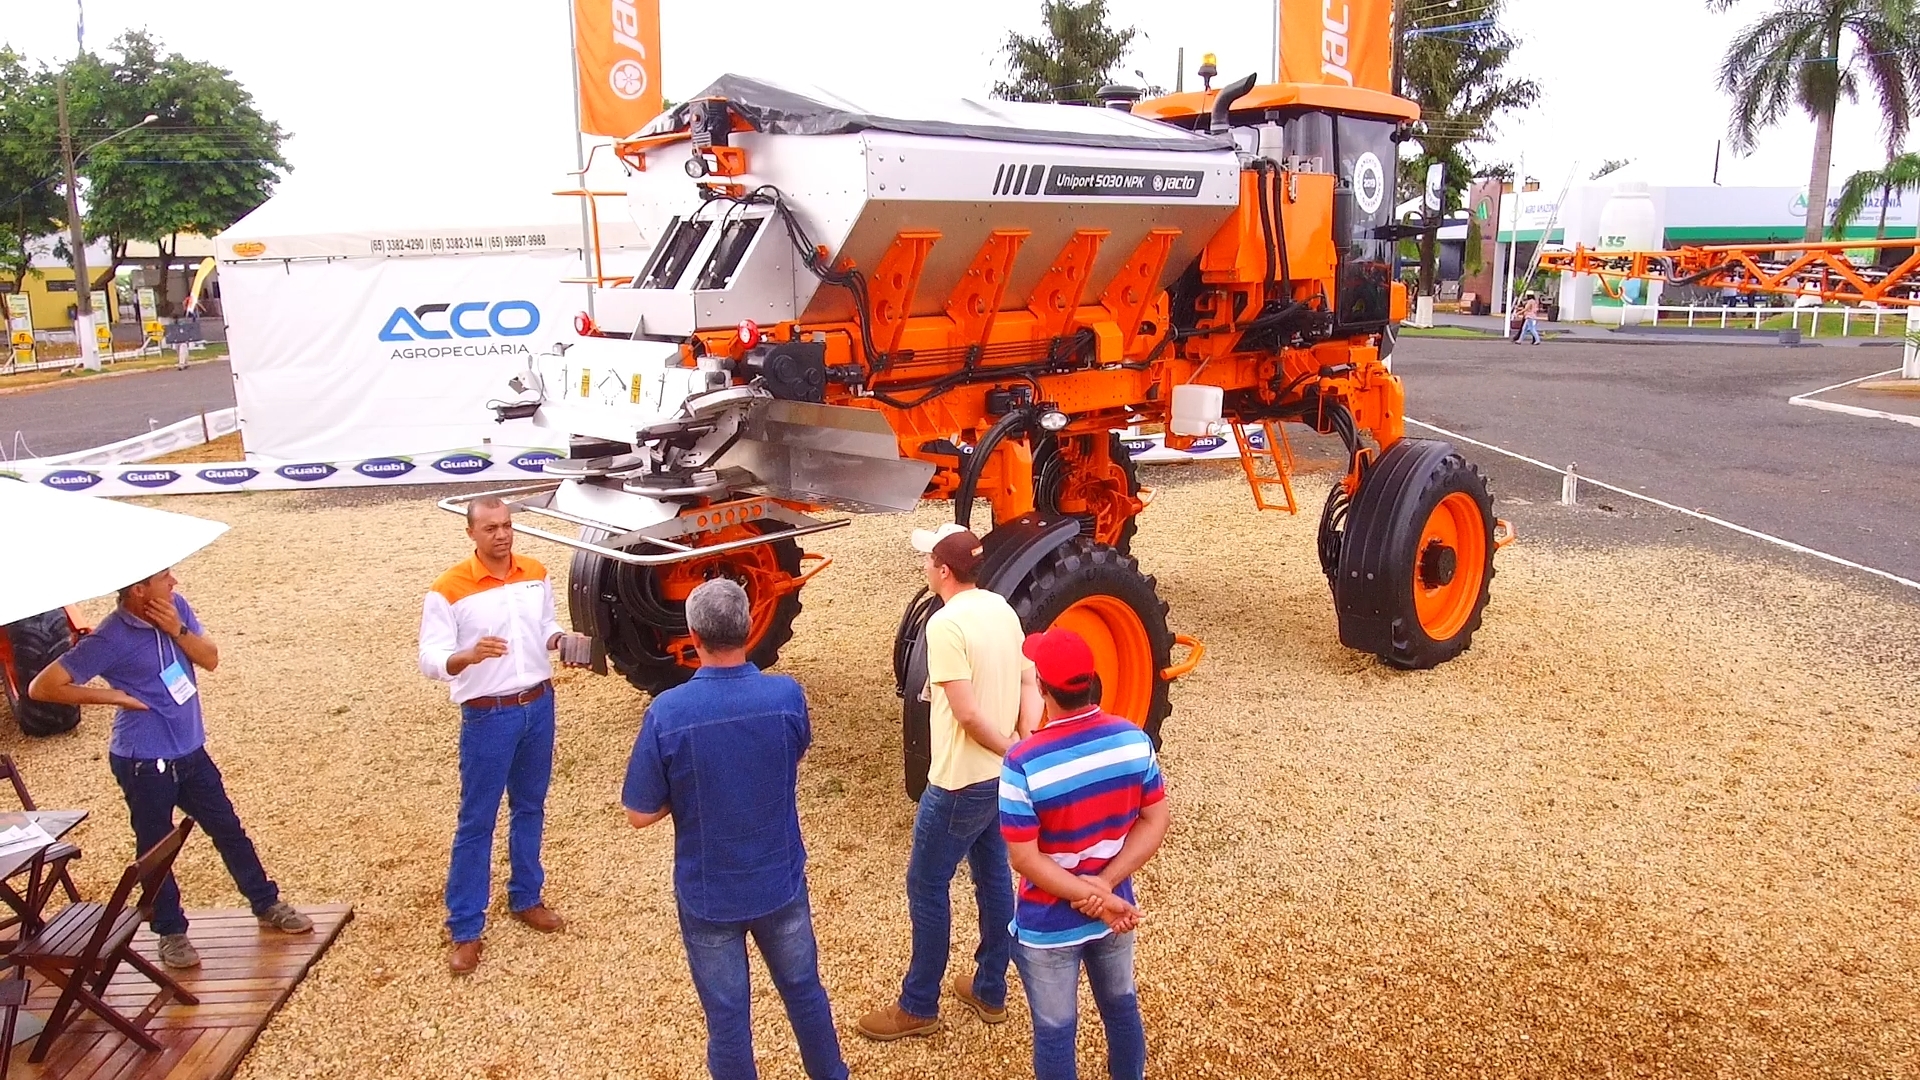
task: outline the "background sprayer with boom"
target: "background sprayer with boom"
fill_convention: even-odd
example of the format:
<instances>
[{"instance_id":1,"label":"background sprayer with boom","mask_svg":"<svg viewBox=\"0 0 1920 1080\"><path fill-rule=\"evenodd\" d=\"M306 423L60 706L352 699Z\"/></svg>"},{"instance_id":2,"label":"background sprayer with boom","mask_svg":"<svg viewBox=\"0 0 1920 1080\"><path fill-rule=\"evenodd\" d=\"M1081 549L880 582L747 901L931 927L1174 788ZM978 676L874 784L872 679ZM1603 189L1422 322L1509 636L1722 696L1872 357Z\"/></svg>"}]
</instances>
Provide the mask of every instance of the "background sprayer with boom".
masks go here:
<instances>
[{"instance_id":1,"label":"background sprayer with boom","mask_svg":"<svg viewBox=\"0 0 1920 1080\"><path fill-rule=\"evenodd\" d=\"M569 603L576 628L603 641L613 667L648 692L681 683L695 667L682 601L696 583L722 573L742 582L754 602L750 657L768 665L791 635L801 587L827 560L802 552L804 537L848 523L809 516L825 510L906 511L926 498L952 502L955 520L986 533L982 585L1006 595L1029 629L1071 626L1095 647L1107 708L1159 736L1172 682L1199 662L1200 644L1171 631L1167 606L1129 548L1148 500L1118 433L1131 425L1162 424L1175 447L1229 429L1238 440L1258 508L1295 510L1283 423L1340 436L1348 466L1323 506L1316 552L1331 586L1340 640L1399 668L1429 668L1467 649L1487 602L1494 552L1510 535L1494 518L1485 479L1447 443L1404 437L1402 385L1386 363L1407 294L1392 278L1396 145L1418 108L1383 88L1349 85L1314 65L1310 77L1256 87L1255 78L1150 100L1110 87L1105 108L971 101L882 111L823 92L728 75L613 148L633 176L622 196L657 248L635 277L594 276L594 317L580 317L581 340L534 358L500 411L569 435L570 457L547 464L552 481L497 493L521 510L519 529L574 547ZM922 593L905 611L894 648L911 794L924 783L926 712L921 631L938 600ZM579 529L570 536L525 523L536 514Z\"/></svg>"}]
</instances>

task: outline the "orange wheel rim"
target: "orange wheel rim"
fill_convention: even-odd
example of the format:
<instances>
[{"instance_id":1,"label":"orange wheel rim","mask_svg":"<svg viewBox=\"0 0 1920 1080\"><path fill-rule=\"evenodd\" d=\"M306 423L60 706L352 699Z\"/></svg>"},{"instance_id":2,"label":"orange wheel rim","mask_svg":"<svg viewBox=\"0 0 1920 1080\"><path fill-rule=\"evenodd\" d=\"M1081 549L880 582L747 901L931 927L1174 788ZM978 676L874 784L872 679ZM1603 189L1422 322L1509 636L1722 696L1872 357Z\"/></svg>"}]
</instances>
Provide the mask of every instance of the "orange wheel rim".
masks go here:
<instances>
[{"instance_id":1,"label":"orange wheel rim","mask_svg":"<svg viewBox=\"0 0 1920 1080\"><path fill-rule=\"evenodd\" d=\"M1053 621L1051 628L1072 630L1090 645L1102 686L1102 706L1105 711L1143 726L1152 707L1155 675L1151 640L1142 620L1132 607L1114 596L1096 595L1077 601Z\"/></svg>"},{"instance_id":2,"label":"orange wheel rim","mask_svg":"<svg viewBox=\"0 0 1920 1080\"><path fill-rule=\"evenodd\" d=\"M1434 508L1423 527L1416 551L1412 585L1417 616L1426 635L1436 641L1448 639L1461 631L1471 617L1484 585L1487 548L1486 522L1479 504L1465 492L1453 492L1444 497Z\"/></svg>"},{"instance_id":3,"label":"orange wheel rim","mask_svg":"<svg viewBox=\"0 0 1920 1080\"><path fill-rule=\"evenodd\" d=\"M778 555L772 543L735 550L719 555L671 564L661 571L659 585L660 598L677 604L683 603L694 588L713 577L726 576L740 583L747 594L750 605L750 627L746 649L750 653L757 647L769 629L783 591L780 586L791 579L791 575L780 565ZM691 635L676 635L666 642L666 653L684 666L697 667L697 660L693 660ZM746 526L734 526L706 536L705 544L717 544L759 535Z\"/></svg>"}]
</instances>

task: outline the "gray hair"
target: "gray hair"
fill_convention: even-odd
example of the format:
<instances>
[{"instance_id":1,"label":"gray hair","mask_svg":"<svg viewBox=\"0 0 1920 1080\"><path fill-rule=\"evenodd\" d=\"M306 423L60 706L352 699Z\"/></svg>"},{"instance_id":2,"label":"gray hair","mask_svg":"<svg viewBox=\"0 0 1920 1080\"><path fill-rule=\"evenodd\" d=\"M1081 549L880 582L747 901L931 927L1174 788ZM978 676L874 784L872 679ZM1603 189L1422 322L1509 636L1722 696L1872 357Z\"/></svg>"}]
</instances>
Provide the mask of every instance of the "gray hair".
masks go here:
<instances>
[{"instance_id":1,"label":"gray hair","mask_svg":"<svg viewBox=\"0 0 1920 1080\"><path fill-rule=\"evenodd\" d=\"M746 644L751 628L750 602L745 591L736 581L722 577L706 581L691 591L685 603L686 620L691 631L708 648L740 648Z\"/></svg>"}]
</instances>

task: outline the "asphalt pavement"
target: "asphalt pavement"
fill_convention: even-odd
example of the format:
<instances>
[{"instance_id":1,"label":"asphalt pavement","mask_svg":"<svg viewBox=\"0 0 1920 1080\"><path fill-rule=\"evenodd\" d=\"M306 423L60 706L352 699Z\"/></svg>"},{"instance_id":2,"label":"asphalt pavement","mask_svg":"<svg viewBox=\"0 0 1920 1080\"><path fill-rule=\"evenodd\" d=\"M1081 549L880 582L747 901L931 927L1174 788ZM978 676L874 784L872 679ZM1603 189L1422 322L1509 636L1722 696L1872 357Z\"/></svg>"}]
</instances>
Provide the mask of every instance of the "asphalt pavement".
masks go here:
<instances>
[{"instance_id":1,"label":"asphalt pavement","mask_svg":"<svg viewBox=\"0 0 1920 1080\"><path fill-rule=\"evenodd\" d=\"M1567 341L1538 346L1410 336L1399 341L1392 366L1406 383L1408 417L1606 482L1909 579L1920 580L1920 427L1891 422L1788 405L1789 397L1899 365L1899 351L1882 348L1785 348L1774 345L1608 345ZM1627 532L1737 536L1696 520L1653 510L1590 486L1581 497L1587 514L1604 504ZM1559 476L1470 445L1462 449L1491 474L1496 492L1531 504L1557 499ZM1409 435L1432 435L1410 425Z\"/></svg>"},{"instance_id":2,"label":"asphalt pavement","mask_svg":"<svg viewBox=\"0 0 1920 1080\"><path fill-rule=\"evenodd\" d=\"M137 435L202 413L234 406L233 378L226 359L193 364L185 371L168 368L51 384L47 387L0 393L0 459L48 456L86 450ZM6 381L0 378L0 391L6 391Z\"/></svg>"}]
</instances>

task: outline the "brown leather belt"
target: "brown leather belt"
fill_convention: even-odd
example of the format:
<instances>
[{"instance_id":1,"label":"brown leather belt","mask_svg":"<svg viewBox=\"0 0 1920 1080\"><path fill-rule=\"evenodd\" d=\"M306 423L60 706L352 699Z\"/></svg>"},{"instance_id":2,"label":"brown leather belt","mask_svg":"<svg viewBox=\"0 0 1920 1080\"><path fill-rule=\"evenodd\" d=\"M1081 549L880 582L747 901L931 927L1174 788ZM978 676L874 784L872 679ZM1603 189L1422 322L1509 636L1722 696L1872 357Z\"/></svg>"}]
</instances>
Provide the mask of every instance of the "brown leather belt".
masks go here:
<instances>
[{"instance_id":1,"label":"brown leather belt","mask_svg":"<svg viewBox=\"0 0 1920 1080\"><path fill-rule=\"evenodd\" d=\"M476 697L461 703L463 706L484 709L524 705L538 700L547 693L551 686L550 681L544 681L535 686L515 694L496 696Z\"/></svg>"}]
</instances>

